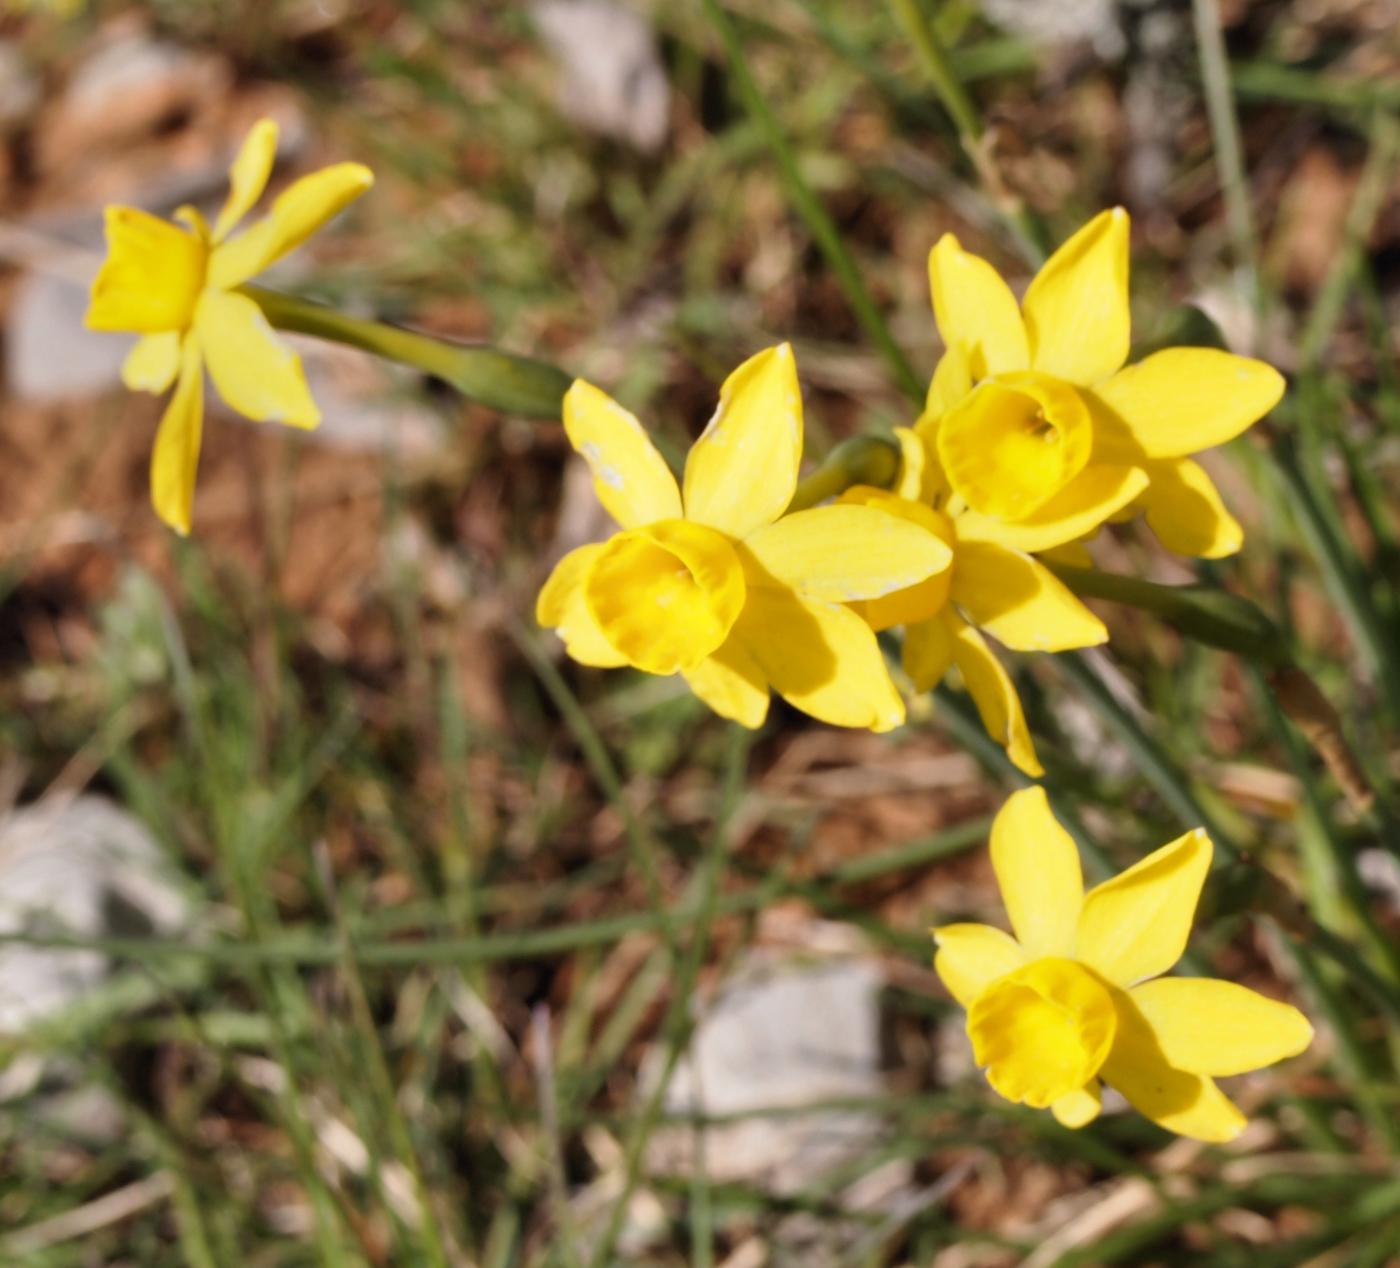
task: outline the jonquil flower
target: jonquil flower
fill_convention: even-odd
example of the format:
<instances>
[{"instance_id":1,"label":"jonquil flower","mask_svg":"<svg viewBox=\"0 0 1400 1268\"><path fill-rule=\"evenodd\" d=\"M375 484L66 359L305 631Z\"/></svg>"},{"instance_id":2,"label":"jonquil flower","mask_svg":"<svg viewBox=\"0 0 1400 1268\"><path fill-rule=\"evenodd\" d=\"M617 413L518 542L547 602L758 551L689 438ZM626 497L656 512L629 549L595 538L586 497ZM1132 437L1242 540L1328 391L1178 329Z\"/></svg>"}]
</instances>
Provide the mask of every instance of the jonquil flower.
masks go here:
<instances>
[{"instance_id":1,"label":"jonquil flower","mask_svg":"<svg viewBox=\"0 0 1400 1268\"><path fill-rule=\"evenodd\" d=\"M1189 455L1235 438L1277 404L1286 385L1274 368L1255 360L1205 348L1168 348L1124 369L1130 346L1128 214L1119 207L1097 215L1056 251L1033 280L1020 305L990 263L965 251L950 233L930 253L929 270L935 318L948 350L935 371L920 431L931 444L951 494L969 510L963 533L1024 550L1045 550L1067 520L1088 522L1087 532L1131 503L1145 511L1149 525L1168 548L1189 555L1217 558L1238 550L1243 535L1208 475Z\"/></svg>"},{"instance_id":2,"label":"jonquil flower","mask_svg":"<svg viewBox=\"0 0 1400 1268\"><path fill-rule=\"evenodd\" d=\"M188 533L202 432L204 368L228 406L255 421L276 421L303 428L315 427L321 418L308 389L299 358L279 342L257 303L237 289L299 245L373 183L372 173L360 164L341 163L301 178L275 199L270 214L238 234L234 231L264 191L274 164L278 133L275 122L265 119L253 126L230 170L230 193L212 228L196 209L184 206L176 212L177 226L133 207L111 206L106 210L107 257L93 283L86 323L93 330L141 334L121 371L127 387L158 393L176 385L156 438L151 465L152 497L157 514L180 533Z\"/></svg>"},{"instance_id":3,"label":"jonquil flower","mask_svg":"<svg viewBox=\"0 0 1400 1268\"><path fill-rule=\"evenodd\" d=\"M1224 980L1162 977L1182 955L1213 849L1205 832L1195 829L1085 894L1075 844L1053 816L1042 788L1016 792L997 815L991 832L991 858L1015 936L978 923L937 927L935 969L953 997L968 1010L967 1026L975 1058L995 1090L1009 1100L1051 1110L1060 1122L1073 1128L1088 1124L1100 1111L1102 1082L1118 1090L1139 1111L1168 1130L1206 1141L1229 1141L1243 1129L1246 1119L1213 1079L1254 1070L1302 1052L1312 1040L1312 1026L1298 1009Z\"/></svg>"},{"instance_id":4,"label":"jonquil flower","mask_svg":"<svg viewBox=\"0 0 1400 1268\"><path fill-rule=\"evenodd\" d=\"M766 717L770 686L799 709L829 723L885 731L902 723L905 714L870 626L845 605L902 590L947 568L952 553L938 533L870 506L834 505L784 514L796 490L804 434L794 354L785 343L752 356L725 380L716 412L688 455L681 488L635 417L597 388L579 379L564 397L563 420L570 442L591 466L596 494L622 530L606 542L579 547L560 561L537 599L539 623L557 630L574 660L593 666L630 666L658 675L680 674L714 711L752 728Z\"/></svg>"}]
</instances>

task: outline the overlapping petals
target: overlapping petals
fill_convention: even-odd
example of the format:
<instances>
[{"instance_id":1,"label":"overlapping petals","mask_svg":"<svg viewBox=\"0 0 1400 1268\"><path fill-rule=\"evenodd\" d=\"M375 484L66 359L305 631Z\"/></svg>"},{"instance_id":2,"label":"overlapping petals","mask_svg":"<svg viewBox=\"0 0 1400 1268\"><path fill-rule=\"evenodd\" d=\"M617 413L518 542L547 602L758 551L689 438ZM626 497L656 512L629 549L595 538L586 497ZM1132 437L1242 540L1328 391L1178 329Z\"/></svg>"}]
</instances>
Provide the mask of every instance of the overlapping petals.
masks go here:
<instances>
[{"instance_id":1,"label":"overlapping petals","mask_svg":"<svg viewBox=\"0 0 1400 1268\"><path fill-rule=\"evenodd\" d=\"M275 200L269 215L240 234L234 232L262 195L274 166L278 134L275 122L263 119L252 128L230 170L230 193L212 228L194 208L179 209L176 225L129 206L107 208L108 256L94 281L86 321L91 329L141 334L123 365L122 380L131 389L158 392L176 387L160 425L152 457L152 499L158 514L181 534L189 532L202 428L204 369L229 407L256 421L275 421L298 427L315 427L320 418L298 357L279 342L255 301L233 290L295 248L373 183L369 169L354 163L339 164L298 180Z\"/></svg>"},{"instance_id":2,"label":"overlapping petals","mask_svg":"<svg viewBox=\"0 0 1400 1268\"><path fill-rule=\"evenodd\" d=\"M1098 1115L1103 1081L1115 1088L1142 1113L1170 1131L1208 1141L1229 1141L1246 1122L1213 1079L1261 1068L1304 1051L1313 1029L1298 1009L1227 981L1161 977L1180 959L1211 860L1211 842L1198 828L1085 894L1075 844L1052 814L1043 788L1014 793L998 815L992 830L991 857L1015 936L977 923L937 927L935 969L954 998L968 1010L973 1052L999 1094L1051 1111L1066 1126L1081 1127Z\"/></svg>"},{"instance_id":3,"label":"overlapping petals","mask_svg":"<svg viewBox=\"0 0 1400 1268\"><path fill-rule=\"evenodd\" d=\"M561 560L538 598L540 624L557 630L573 658L590 665L626 664L656 674L681 673L695 693L719 714L754 728L766 717L770 690L817 718L839 725L885 731L901 723L905 713L870 625L857 614L858 607L925 584L949 567L953 551L939 532L871 505L839 504L784 514L796 489L802 446L801 401L792 349L784 344L756 354L732 373L721 389L719 408L689 454L681 488L635 418L594 386L579 380L565 396L563 411L566 434L589 465L598 497L622 529L607 542L581 547Z\"/></svg>"},{"instance_id":4,"label":"overlapping petals","mask_svg":"<svg viewBox=\"0 0 1400 1268\"><path fill-rule=\"evenodd\" d=\"M957 499L977 518L980 532L1011 547L1035 550L1042 517L1074 521L1089 533L1129 504L1147 513L1148 523L1172 549L1213 557L1237 550L1242 537L1202 468L1181 466L1191 455L1234 438L1274 407L1284 391L1282 376L1264 363L1211 349L1168 348L1126 369L1131 333L1128 294L1128 216L1114 208L1092 219L1057 250L1032 282L1020 307L990 265L965 251L952 235L945 235L929 256L934 315L948 349L933 378L920 431ZM1125 504L1119 494L1133 484L1140 487Z\"/></svg>"}]
</instances>

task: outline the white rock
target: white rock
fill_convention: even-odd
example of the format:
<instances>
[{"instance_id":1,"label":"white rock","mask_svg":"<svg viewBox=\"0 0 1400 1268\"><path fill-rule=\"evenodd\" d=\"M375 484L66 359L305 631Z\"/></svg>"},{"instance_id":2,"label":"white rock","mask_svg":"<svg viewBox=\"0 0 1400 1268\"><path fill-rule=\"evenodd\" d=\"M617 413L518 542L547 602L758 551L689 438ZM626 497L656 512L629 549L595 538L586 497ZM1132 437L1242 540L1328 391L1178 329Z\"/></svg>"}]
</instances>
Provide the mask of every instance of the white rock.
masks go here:
<instances>
[{"instance_id":1,"label":"white rock","mask_svg":"<svg viewBox=\"0 0 1400 1268\"><path fill-rule=\"evenodd\" d=\"M760 949L749 952L696 1026L688 1056L679 1062L664 1096L669 1115L730 1116L775 1107L798 1107L832 1101L879 1097L885 1090L881 1072L878 995L884 979L878 964L866 958L842 958L803 962L789 953ZM864 1109L816 1109L810 1113L742 1118L705 1129L705 1162L711 1180L753 1182L782 1195L799 1191L842 1164L867 1154L885 1130L881 1115ZM654 1171L684 1173L692 1167L695 1131L677 1125L655 1133L648 1161ZM642 1088L655 1087L664 1054L655 1050L642 1072Z\"/></svg>"},{"instance_id":2,"label":"white rock","mask_svg":"<svg viewBox=\"0 0 1400 1268\"><path fill-rule=\"evenodd\" d=\"M530 9L541 36L565 72L558 90L560 111L579 126L625 142L644 152L656 151L665 139L669 120L670 87L649 25L640 14L607 0L537 0Z\"/></svg>"},{"instance_id":3,"label":"white rock","mask_svg":"<svg viewBox=\"0 0 1400 1268\"><path fill-rule=\"evenodd\" d=\"M84 796L75 798L56 797L13 812L0 820L0 934L69 934L84 938L133 933L133 927L167 934L189 923L190 901L168 874L159 848L141 823L104 797ZM109 971L108 958L99 951L59 949L8 942L0 944L0 1033L15 1032L78 1001L97 986Z\"/></svg>"},{"instance_id":4,"label":"white rock","mask_svg":"<svg viewBox=\"0 0 1400 1268\"><path fill-rule=\"evenodd\" d=\"M37 272L23 278L8 313L8 334L4 348L6 380L13 396L19 400L40 403L93 395L120 385L120 367L135 338L91 331L82 324L89 298L86 289L63 277Z\"/></svg>"}]
</instances>

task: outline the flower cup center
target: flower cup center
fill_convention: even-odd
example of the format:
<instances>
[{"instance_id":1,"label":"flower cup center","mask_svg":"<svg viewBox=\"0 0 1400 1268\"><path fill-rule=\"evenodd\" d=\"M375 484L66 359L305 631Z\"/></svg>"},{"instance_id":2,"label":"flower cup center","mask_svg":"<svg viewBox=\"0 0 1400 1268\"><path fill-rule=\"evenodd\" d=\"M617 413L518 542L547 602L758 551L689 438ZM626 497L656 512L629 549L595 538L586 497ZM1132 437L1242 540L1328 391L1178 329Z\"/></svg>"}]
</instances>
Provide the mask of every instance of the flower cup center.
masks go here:
<instances>
[{"instance_id":1,"label":"flower cup center","mask_svg":"<svg viewBox=\"0 0 1400 1268\"><path fill-rule=\"evenodd\" d=\"M976 511L1013 521L1029 516L1069 483L1086 466L1092 446L1092 423L1088 408L1073 387L1034 371L1005 374L983 382L941 420L937 448L951 487Z\"/></svg>"},{"instance_id":2,"label":"flower cup center","mask_svg":"<svg viewBox=\"0 0 1400 1268\"><path fill-rule=\"evenodd\" d=\"M993 982L974 1002L968 1015L968 1030L977 1063L985 1068L989 1083L1006 1099L1042 1109L1092 1080L1107 1059L1117 1027L1117 1015L1109 989L1089 969L1072 960L1045 957Z\"/></svg>"},{"instance_id":3,"label":"flower cup center","mask_svg":"<svg viewBox=\"0 0 1400 1268\"><path fill-rule=\"evenodd\" d=\"M599 555L585 581L584 599L607 639L633 666L658 675L693 669L721 646L742 609L746 591L742 566L730 540L716 530L683 520L667 520L617 534Z\"/></svg>"}]
</instances>

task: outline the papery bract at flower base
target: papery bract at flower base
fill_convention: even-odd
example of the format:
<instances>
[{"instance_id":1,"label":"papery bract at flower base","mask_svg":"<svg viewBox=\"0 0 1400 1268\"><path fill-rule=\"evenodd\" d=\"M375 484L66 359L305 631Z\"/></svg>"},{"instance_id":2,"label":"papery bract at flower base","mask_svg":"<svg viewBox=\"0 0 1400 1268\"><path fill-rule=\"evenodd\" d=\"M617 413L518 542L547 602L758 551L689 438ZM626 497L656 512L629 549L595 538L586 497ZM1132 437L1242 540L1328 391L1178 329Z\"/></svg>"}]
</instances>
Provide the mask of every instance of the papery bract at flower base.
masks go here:
<instances>
[{"instance_id":1,"label":"papery bract at flower base","mask_svg":"<svg viewBox=\"0 0 1400 1268\"><path fill-rule=\"evenodd\" d=\"M136 333L142 336L123 364L123 381L134 390L162 392L176 385L155 441L151 469L153 503L160 517L182 534L189 533L203 419L203 372L205 367L228 406L255 421L276 421L303 428L315 427L320 419L297 356L278 341L257 303L236 290L300 244L372 184L372 173L360 164L341 163L299 179L275 199L269 215L235 236L234 231L262 194L273 168L278 134L275 122L264 119L252 128L230 170L230 193L212 229L194 207L179 208L176 225L134 208L113 205L105 212L108 256L94 281L85 323L93 330Z\"/></svg>"},{"instance_id":2,"label":"papery bract at flower base","mask_svg":"<svg viewBox=\"0 0 1400 1268\"><path fill-rule=\"evenodd\" d=\"M1169 348L1125 369L1130 340L1127 213L1117 208L1099 214L1058 249L1033 280L1020 306L991 264L963 250L954 235L944 235L929 255L933 311L948 350L934 375L919 429L957 502L969 512L964 535L1035 551L1043 521L1081 520L1087 534L1129 504L1145 512L1149 524L1170 550L1213 558L1237 551L1243 534L1204 471L1189 455L1233 439L1274 407L1285 389L1282 377L1265 363L1212 349ZM1127 503L1119 495L1134 480L1142 485Z\"/></svg>"},{"instance_id":3,"label":"papery bract at flower base","mask_svg":"<svg viewBox=\"0 0 1400 1268\"><path fill-rule=\"evenodd\" d=\"M1115 1088L1142 1113L1173 1132L1207 1141L1229 1141L1242 1130L1246 1120L1213 1079L1257 1069L1302 1052L1312 1040L1312 1026L1296 1008L1224 980L1162 977L1182 955L1211 858L1212 844L1202 830L1191 831L1085 895L1076 845L1051 813L1044 790L1032 787L1011 796L992 825L991 858L1015 936L979 923L936 927L935 969L950 992L968 1011L968 1030L975 1057L994 1089L1009 1100L1051 1110L1065 1126L1082 1127L1100 1112L1102 1082Z\"/></svg>"},{"instance_id":4,"label":"papery bract at flower base","mask_svg":"<svg viewBox=\"0 0 1400 1268\"><path fill-rule=\"evenodd\" d=\"M871 506L838 504L785 514L796 488L802 449L801 403L793 354L786 343L753 356L731 374L722 387L718 410L688 455L682 490L634 416L582 379L565 395L564 424L572 445L590 464L598 497L622 529L608 541L579 547L560 561L538 597L539 623L557 630L574 660L599 667L628 665L655 674L679 673L713 710L752 728L763 723L771 687L798 708L831 724L889 730L903 721L904 711L870 626L846 606L917 586L949 567L952 551L937 531Z\"/></svg>"}]
</instances>

